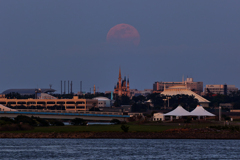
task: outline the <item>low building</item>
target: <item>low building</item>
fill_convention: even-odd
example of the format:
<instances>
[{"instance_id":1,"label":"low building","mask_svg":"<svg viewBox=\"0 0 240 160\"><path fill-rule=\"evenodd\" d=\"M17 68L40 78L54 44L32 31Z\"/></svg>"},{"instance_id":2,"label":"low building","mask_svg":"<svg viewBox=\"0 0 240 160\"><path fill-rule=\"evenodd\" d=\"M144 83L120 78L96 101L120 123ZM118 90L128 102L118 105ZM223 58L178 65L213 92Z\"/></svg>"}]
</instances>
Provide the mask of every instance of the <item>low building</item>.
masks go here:
<instances>
[{"instance_id":1,"label":"low building","mask_svg":"<svg viewBox=\"0 0 240 160\"><path fill-rule=\"evenodd\" d=\"M87 108L94 107L92 106L98 107L98 100L86 99L79 99L78 96L75 96L71 99L31 99L33 98L25 99L16 99L0 98L0 104L1 104L10 108L13 107L15 108L23 106L26 108L28 108L32 106L39 106L47 110L52 107L57 106L58 106L62 109L73 111L85 111L89 109Z\"/></svg>"},{"instance_id":2,"label":"low building","mask_svg":"<svg viewBox=\"0 0 240 160\"><path fill-rule=\"evenodd\" d=\"M213 94L217 94L228 95L232 93L233 92L237 92L238 90L238 88L233 85L221 84L217 84L219 85L206 85L206 87L204 89L204 93L205 95L210 93Z\"/></svg>"},{"instance_id":3,"label":"low building","mask_svg":"<svg viewBox=\"0 0 240 160\"><path fill-rule=\"evenodd\" d=\"M86 110L88 110L94 107L97 108L98 108L98 100L96 99L87 99L86 104Z\"/></svg>"},{"instance_id":4,"label":"low building","mask_svg":"<svg viewBox=\"0 0 240 160\"><path fill-rule=\"evenodd\" d=\"M154 113L153 116L153 121L164 121L164 114L162 113Z\"/></svg>"},{"instance_id":5,"label":"low building","mask_svg":"<svg viewBox=\"0 0 240 160\"><path fill-rule=\"evenodd\" d=\"M220 103L219 106L221 106L223 108L233 109L233 104L229 103Z\"/></svg>"},{"instance_id":6,"label":"low building","mask_svg":"<svg viewBox=\"0 0 240 160\"><path fill-rule=\"evenodd\" d=\"M96 97L92 99L98 100L98 106L99 108L104 107L111 107L111 100L109 98L105 97Z\"/></svg>"},{"instance_id":7,"label":"low building","mask_svg":"<svg viewBox=\"0 0 240 160\"><path fill-rule=\"evenodd\" d=\"M134 96L138 96L143 95L141 96L146 96L153 93L153 90L151 89L138 90L136 89L130 89L130 97L132 98Z\"/></svg>"},{"instance_id":8,"label":"low building","mask_svg":"<svg viewBox=\"0 0 240 160\"><path fill-rule=\"evenodd\" d=\"M37 93L37 99L57 99L57 98L53 96L46 93Z\"/></svg>"}]
</instances>

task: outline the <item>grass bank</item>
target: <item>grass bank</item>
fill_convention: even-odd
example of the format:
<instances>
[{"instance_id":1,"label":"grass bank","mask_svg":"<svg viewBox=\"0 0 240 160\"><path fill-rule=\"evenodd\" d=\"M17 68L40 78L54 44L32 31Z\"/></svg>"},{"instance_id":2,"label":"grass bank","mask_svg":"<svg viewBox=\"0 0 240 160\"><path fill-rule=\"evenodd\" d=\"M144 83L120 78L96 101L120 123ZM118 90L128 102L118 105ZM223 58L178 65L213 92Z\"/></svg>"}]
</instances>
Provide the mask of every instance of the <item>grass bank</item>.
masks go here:
<instances>
[{"instance_id":1,"label":"grass bank","mask_svg":"<svg viewBox=\"0 0 240 160\"><path fill-rule=\"evenodd\" d=\"M80 132L122 132L121 127L121 125L90 125L86 126L58 126L40 127L36 127L32 130L13 131L1 131L0 133L6 132L11 133L40 133L38 132L45 133L49 133L53 132L58 133ZM159 132L164 131L169 129L180 128L173 125L168 126L166 125L143 125L131 124L127 124L125 125L129 126L129 132Z\"/></svg>"},{"instance_id":2,"label":"grass bank","mask_svg":"<svg viewBox=\"0 0 240 160\"><path fill-rule=\"evenodd\" d=\"M0 131L0 133L64 133L85 132L123 132L121 128L121 124L117 125L97 125L77 126L68 125L64 126L58 126L38 127L33 127L35 128L31 130L27 130L7 131ZM211 126L214 126L223 125L223 123L215 122L193 123L188 124L182 123L168 123L164 122L160 123L151 123L153 122L148 123L138 124L134 122L130 122L124 125L130 126L129 127L129 132L160 132L165 131L170 129L187 128L195 129L204 128ZM238 123L234 123L235 126Z\"/></svg>"}]
</instances>

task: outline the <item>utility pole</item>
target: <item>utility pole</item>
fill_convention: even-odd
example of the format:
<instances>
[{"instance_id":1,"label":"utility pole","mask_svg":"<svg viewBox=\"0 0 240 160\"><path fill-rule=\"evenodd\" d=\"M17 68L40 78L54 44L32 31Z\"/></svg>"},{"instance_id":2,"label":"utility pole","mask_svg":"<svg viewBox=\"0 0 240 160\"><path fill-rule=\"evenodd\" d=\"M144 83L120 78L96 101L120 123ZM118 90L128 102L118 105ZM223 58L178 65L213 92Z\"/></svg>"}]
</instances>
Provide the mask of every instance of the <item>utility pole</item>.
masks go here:
<instances>
[{"instance_id":1,"label":"utility pole","mask_svg":"<svg viewBox=\"0 0 240 160\"><path fill-rule=\"evenodd\" d=\"M171 97L167 97L168 101L168 110L169 108L169 99L171 99Z\"/></svg>"},{"instance_id":2,"label":"utility pole","mask_svg":"<svg viewBox=\"0 0 240 160\"><path fill-rule=\"evenodd\" d=\"M221 106L219 106L219 121L221 121Z\"/></svg>"}]
</instances>

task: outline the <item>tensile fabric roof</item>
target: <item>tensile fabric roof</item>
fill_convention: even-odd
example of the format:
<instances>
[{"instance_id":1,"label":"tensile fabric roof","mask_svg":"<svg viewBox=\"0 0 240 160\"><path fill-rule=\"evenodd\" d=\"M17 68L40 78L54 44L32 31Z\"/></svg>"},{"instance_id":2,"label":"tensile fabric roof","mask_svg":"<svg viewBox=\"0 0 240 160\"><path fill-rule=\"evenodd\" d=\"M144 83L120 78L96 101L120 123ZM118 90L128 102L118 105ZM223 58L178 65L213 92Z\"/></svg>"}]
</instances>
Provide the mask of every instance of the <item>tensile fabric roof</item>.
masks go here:
<instances>
[{"instance_id":1,"label":"tensile fabric roof","mask_svg":"<svg viewBox=\"0 0 240 160\"><path fill-rule=\"evenodd\" d=\"M179 105L177 108L172 111L168 113L164 114L164 116L190 116L190 112L186 111L183 107Z\"/></svg>"},{"instance_id":2,"label":"tensile fabric roof","mask_svg":"<svg viewBox=\"0 0 240 160\"><path fill-rule=\"evenodd\" d=\"M207 111L201 106L198 105L194 110L190 112L190 115L193 116L215 116L215 115Z\"/></svg>"}]
</instances>

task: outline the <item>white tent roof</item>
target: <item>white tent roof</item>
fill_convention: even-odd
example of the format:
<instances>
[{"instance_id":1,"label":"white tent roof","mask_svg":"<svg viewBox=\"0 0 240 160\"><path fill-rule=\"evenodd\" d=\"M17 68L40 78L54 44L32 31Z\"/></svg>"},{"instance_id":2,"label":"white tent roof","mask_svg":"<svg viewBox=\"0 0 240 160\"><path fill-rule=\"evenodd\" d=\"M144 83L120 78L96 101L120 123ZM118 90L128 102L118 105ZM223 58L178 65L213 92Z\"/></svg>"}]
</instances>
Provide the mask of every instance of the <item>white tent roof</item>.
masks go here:
<instances>
[{"instance_id":1,"label":"white tent roof","mask_svg":"<svg viewBox=\"0 0 240 160\"><path fill-rule=\"evenodd\" d=\"M177 108L172 111L168 113L164 114L164 116L190 116L190 112L186 111L183 107L179 105Z\"/></svg>"},{"instance_id":2,"label":"white tent roof","mask_svg":"<svg viewBox=\"0 0 240 160\"><path fill-rule=\"evenodd\" d=\"M215 116L215 115L207 111L201 106L198 105L191 113L190 111L190 115L195 116Z\"/></svg>"}]
</instances>

